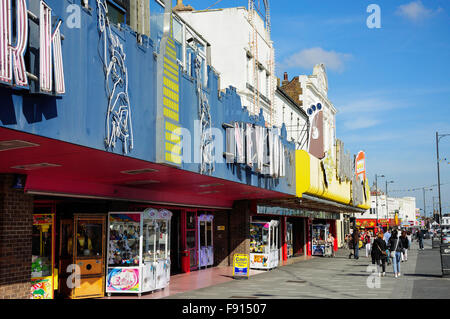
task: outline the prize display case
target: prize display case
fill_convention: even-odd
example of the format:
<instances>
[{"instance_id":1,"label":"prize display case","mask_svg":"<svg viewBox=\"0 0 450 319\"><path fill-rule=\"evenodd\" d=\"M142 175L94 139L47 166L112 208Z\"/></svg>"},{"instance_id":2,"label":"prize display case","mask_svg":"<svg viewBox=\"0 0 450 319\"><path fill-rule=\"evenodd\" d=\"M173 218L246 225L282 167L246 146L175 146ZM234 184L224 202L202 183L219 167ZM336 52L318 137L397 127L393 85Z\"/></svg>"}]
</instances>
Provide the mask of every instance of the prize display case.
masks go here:
<instances>
[{"instance_id":1,"label":"prize display case","mask_svg":"<svg viewBox=\"0 0 450 319\"><path fill-rule=\"evenodd\" d=\"M312 242L312 255L315 256L324 256L325 250L326 241L328 236L329 229L329 225L317 224L312 224L311 226Z\"/></svg>"},{"instance_id":2,"label":"prize display case","mask_svg":"<svg viewBox=\"0 0 450 319\"><path fill-rule=\"evenodd\" d=\"M146 209L142 212L110 212L108 220L108 242L106 292L109 296L113 293L135 293L140 294L167 287L170 280L170 221L173 214L167 210Z\"/></svg>"},{"instance_id":3,"label":"prize display case","mask_svg":"<svg viewBox=\"0 0 450 319\"><path fill-rule=\"evenodd\" d=\"M255 221L250 223L250 268L257 269L269 269L276 268L279 263L279 221L273 220L269 222L263 222Z\"/></svg>"},{"instance_id":4,"label":"prize display case","mask_svg":"<svg viewBox=\"0 0 450 319\"><path fill-rule=\"evenodd\" d=\"M198 225L198 240L199 244L198 255L198 267L205 267L212 266L214 263L213 235L213 225L214 215L201 214L197 219Z\"/></svg>"},{"instance_id":5,"label":"prize display case","mask_svg":"<svg viewBox=\"0 0 450 319\"><path fill-rule=\"evenodd\" d=\"M54 268L55 262L55 219L54 214L34 214L33 217L32 242L32 253L31 276L31 284L30 299L54 299L54 290L57 286L57 272Z\"/></svg>"}]
</instances>

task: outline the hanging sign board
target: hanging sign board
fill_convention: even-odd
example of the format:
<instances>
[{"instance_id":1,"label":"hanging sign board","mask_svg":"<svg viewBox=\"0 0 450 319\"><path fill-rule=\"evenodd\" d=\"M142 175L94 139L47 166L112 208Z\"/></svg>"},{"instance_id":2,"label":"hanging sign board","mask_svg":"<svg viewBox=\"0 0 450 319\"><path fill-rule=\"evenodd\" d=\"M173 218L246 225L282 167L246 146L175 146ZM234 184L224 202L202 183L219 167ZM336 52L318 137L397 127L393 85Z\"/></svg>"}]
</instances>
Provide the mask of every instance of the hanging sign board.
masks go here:
<instances>
[{"instance_id":1,"label":"hanging sign board","mask_svg":"<svg viewBox=\"0 0 450 319\"><path fill-rule=\"evenodd\" d=\"M249 255L245 254L235 254L233 257L233 276L235 279L240 278L248 278L249 275L250 261Z\"/></svg>"}]
</instances>

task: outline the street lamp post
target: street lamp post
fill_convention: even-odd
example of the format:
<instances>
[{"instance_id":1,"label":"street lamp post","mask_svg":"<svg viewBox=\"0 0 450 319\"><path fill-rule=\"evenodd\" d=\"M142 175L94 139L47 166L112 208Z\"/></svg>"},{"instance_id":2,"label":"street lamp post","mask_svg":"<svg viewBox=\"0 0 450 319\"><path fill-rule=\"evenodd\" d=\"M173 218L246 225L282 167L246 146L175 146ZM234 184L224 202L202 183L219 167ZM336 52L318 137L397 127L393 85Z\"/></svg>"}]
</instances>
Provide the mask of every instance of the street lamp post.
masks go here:
<instances>
[{"instance_id":1,"label":"street lamp post","mask_svg":"<svg viewBox=\"0 0 450 319\"><path fill-rule=\"evenodd\" d=\"M389 218L388 202L388 184L393 183L395 182L393 181L387 181L386 179L386 203L387 217Z\"/></svg>"},{"instance_id":2,"label":"street lamp post","mask_svg":"<svg viewBox=\"0 0 450 319\"><path fill-rule=\"evenodd\" d=\"M441 138L448 136L450 136L450 134L443 134L439 135L437 131L436 133L436 141L437 159L437 163L438 183L438 187L439 207L439 223L441 223L442 217L441 197L440 184L440 168L439 149L439 142Z\"/></svg>"},{"instance_id":3,"label":"street lamp post","mask_svg":"<svg viewBox=\"0 0 450 319\"><path fill-rule=\"evenodd\" d=\"M375 174L375 182L376 198L376 225L378 228L378 193L377 178L380 177L386 177L383 175L379 175Z\"/></svg>"},{"instance_id":4,"label":"street lamp post","mask_svg":"<svg viewBox=\"0 0 450 319\"><path fill-rule=\"evenodd\" d=\"M428 191L432 191L433 189L431 188L429 189L425 187L422 188L423 192L423 197L424 209L423 207L424 213L424 217L427 218L426 213L426 207L425 192Z\"/></svg>"}]
</instances>

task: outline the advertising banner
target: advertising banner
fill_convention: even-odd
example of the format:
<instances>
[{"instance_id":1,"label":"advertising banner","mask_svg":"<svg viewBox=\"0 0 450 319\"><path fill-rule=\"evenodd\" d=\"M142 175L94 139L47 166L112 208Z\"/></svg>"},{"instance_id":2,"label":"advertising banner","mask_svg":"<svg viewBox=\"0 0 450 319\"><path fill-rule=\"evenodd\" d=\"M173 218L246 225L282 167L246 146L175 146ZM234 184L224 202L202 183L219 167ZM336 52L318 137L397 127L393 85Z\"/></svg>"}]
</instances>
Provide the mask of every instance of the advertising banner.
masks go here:
<instances>
[{"instance_id":1,"label":"advertising banner","mask_svg":"<svg viewBox=\"0 0 450 319\"><path fill-rule=\"evenodd\" d=\"M249 255L245 254L235 254L233 258L233 277L236 278L241 277L248 278L250 265Z\"/></svg>"},{"instance_id":2,"label":"advertising banner","mask_svg":"<svg viewBox=\"0 0 450 319\"><path fill-rule=\"evenodd\" d=\"M107 278L107 291L115 292L119 291L128 292L135 292L139 291L139 269L135 268L128 269L126 268L115 268L109 270Z\"/></svg>"}]
</instances>

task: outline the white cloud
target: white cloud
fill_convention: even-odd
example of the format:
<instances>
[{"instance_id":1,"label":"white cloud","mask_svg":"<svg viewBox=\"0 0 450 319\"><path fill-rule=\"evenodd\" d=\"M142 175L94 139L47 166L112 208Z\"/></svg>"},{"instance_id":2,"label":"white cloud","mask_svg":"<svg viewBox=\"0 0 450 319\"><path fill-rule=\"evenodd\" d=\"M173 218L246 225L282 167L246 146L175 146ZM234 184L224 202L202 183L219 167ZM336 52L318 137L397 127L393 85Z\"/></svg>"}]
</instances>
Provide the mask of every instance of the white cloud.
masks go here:
<instances>
[{"instance_id":1,"label":"white cloud","mask_svg":"<svg viewBox=\"0 0 450 319\"><path fill-rule=\"evenodd\" d=\"M407 18L408 19L413 21L416 22L423 20L432 16L437 13L441 12L444 9L440 8L436 10L430 9L427 8L423 5L421 0L418 0L404 5L400 5L397 10L397 14Z\"/></svg>"},{"instance_id":2,"label":"white cloud","mask_svg":"<svg viewBox=\"0 0 450 319\"><path fill-rule=\"evenodd\" d=\"M378 125L381 121L378 120L373 118L365 117L357 117L359 118L350 119L344 122L344 125L347 130L356 130L368 128Z\"/></svg>"},{"instance_id":3,"label":"white cloud","mask_svg":"<svg viewBox=\"0 0 450 319\"><path fill-rule=\"evenodd\" d=\"M328 69L338 71L340 72L344 70L344 62L352 57L352 54L340 53L333 51L327 51L319 47L314 47L316 48L305 49L292 55L284 60L283 65L286 67L299 67L307 69L312 69L315 65L320 63L324 63Z\"/></svg>"}]
</instances>

